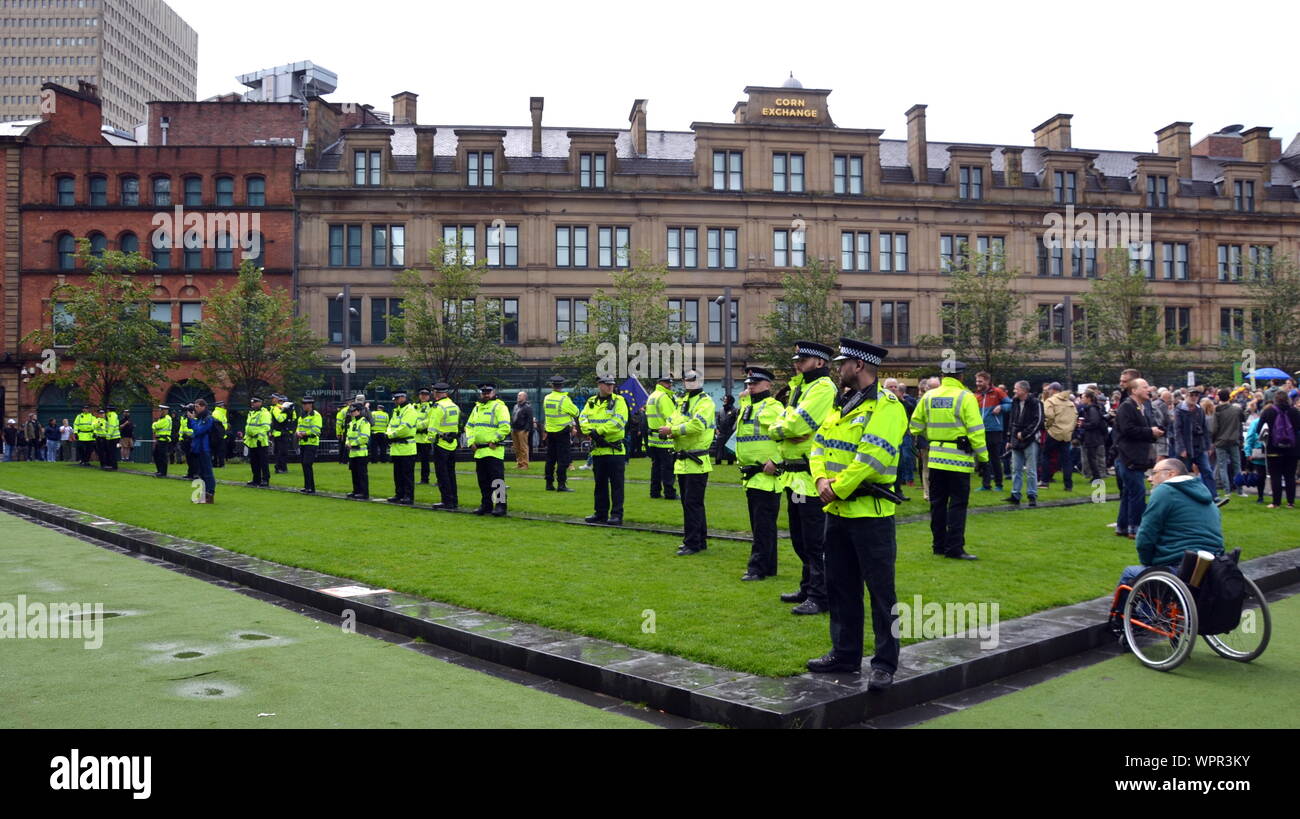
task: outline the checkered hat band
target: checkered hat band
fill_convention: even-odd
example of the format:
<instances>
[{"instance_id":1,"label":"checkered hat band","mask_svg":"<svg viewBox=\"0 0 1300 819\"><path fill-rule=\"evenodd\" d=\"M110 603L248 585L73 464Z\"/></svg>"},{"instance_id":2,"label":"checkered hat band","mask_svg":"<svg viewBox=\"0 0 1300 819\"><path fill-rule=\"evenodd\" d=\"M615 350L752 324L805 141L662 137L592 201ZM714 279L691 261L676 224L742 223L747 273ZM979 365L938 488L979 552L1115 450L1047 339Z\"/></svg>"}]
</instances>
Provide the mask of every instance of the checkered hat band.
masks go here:
<instances>
[{"instance_id":1,"label":"checkered hat band","mask_svg":"<svg viewBox=\"0 0 1300 819\"><path fill-rule=\"evenodd\" d=\"M868 352L845 348L841 348L840 355L843 356L859 359L878 366L882 363L882 359L877 355Z\"/></svg>"},{"instance_id":2,"label":"checkered hat band","mask_svg":"<svg viewBox=\"0 0 1300 819\"><path fill-rule=\"evenodd\" d=\"M796 355L803 356L821 358L826 358L827 356L826 351L803 346L798 346L796 350Z\"/></svg>"}]
</instances>

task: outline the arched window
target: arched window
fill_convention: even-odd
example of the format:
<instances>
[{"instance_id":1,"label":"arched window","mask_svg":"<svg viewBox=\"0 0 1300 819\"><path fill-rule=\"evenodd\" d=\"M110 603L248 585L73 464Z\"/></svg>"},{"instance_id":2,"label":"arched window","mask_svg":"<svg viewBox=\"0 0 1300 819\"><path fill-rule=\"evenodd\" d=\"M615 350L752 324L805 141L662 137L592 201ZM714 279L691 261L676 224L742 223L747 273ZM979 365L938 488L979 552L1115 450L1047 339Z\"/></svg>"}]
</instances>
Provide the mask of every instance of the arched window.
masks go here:
<instances>
[{"instance_id":1,"label":"arched window","mask_svg":"<svg viewBox=\"0 0 1300 819\"><path fill-rule=\"evenodd\" d=\"M227 176L216 177L215 185L216 187L216 205L220 207L233 207L234 203L234 178Z\"/></svg>"},{"instance_id":2,"label":"arched window","mask_svg":"<svg viewBox=\"0 0 1300 819\"><path fill-rule=\"evenodd\" d=\"M61 206L72 206L76 204L75 185L75 180L73 176L59 176L56 181L57 189L57 204Z\"/></svg>"},{"instance_id":3,"label":"arched window","mask_svg":"<svg viewBox=\"0 0 1300 819\"><path fill-rule=\"evenodd\" d=\"M107 206L107 177L102 175L91 175L89 180L90 206Z\"/></svg>"},{"instance_id":4,"label":"arched window","mask_svg":"<svg viewBox=\"0 0 1300 819\"><path fill-rule=\"evenodd\" d=\"M133 207L140 205L140 197L139 178L133 175L128 175L120 177L120 198L122 206L129 206Z\"/></svg>"},{"instance_id":5,"label":"arched window","mask_svg":"<svg viewBox=\"0 0 1300 819\"><path fill-rule=\"evenodd\" d=\"M169 177L163 176L153 178L152 182L153 190L153 205L163 207L170 207L172 203L171 200L171 181Z\"/></svg>"},{"instance_id":6,"label":"arched window","mask_svg":"<svg viewBox=\"0 0 1300 819\"><path fill-rule=\"evenodd\" d=\"M151 258L157 270L169 270L171 266L172 238L164 230L160 229L154 232L151 242Z\"/></svg>"},{"instance_id":7,"label":"arched window","mask_svg":"<svg viewBox=\"0 0 1300 819\"><path fill-rule=\"evenodd\" d=\"M89 235L91 254L97 257L102 257L107 248L108 242L106 237L102 233L96 232Z\"/></svg>"},{"instance_id":8,"label":"arched window","mask_svg":"<svg viewBox=\"0 0 1300 819\"><path fill-rule=\"evenodd\" d=\"M119 250L124 253L135 253L139 251L139 241L137 236L132 232L125 232L119 238Z\"/></svg>"},{"instance_id":9,"label":"arched window","mask_svg":"<svg viewBox=\"0 0 1300 819\"><path fill-rule=\"evenodd\" d=\"M74 237L70 234L65 233L58 236L57 241L57 267L61 270L71 270L75 269L75 263L76 243Z\"/></svg>"},{"instance_id":10,"label":"arched window","mask_svg":"<svg viewBox=\"0 0 1300 819\"><path fill-rule=\"evenodd\" d=\"M220 270L231 270L234 268L233 261L233 247L234 245L232 237L229 233L221 233L216 237L215 254L215 269Z\"/></svg>"},{"instance_id":11,"label":"arched window","mask_svg":"<svg viewBox=\"0 0 1300 819\"><path fill-rule=\"evenodd\" d=\"M184 205L189 207L202 205L202 177L192 176L184 178Z\"/></svg>"},{"instance_id":12,"label":"arched window","mask_svg":"<svg viewBox=\"0 0 1300 819\"><path fill-rule=\"evenodd\" d=\"M251 207L260 207L266 205L265 194L266 181L264 177L256 176L251 176L246 179L246 204Z\"/></svg>"}]
</instances>

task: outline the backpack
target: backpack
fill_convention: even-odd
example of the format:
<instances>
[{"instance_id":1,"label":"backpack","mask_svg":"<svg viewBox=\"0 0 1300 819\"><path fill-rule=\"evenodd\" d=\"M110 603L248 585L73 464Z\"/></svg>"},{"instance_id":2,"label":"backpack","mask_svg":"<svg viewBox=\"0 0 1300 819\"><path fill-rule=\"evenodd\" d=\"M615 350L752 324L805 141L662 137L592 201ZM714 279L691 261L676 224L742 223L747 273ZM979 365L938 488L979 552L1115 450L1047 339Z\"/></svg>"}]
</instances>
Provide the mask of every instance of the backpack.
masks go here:
<instances>
[{"instance_id":1,"label":"backpack","mask_svg":"<svg viewBox=\"0 0 1300 819\"><path fill-rule=\"evenodd\" d=\"M1198 632L1203 635L1225 634L1236 628L1240 622L1246 589L1244 576L1233 557L1227 554L1219 554L1212 562L1199 589L1194 589L1198 618Z\"/></svg>"},{"instance_id":2,"label":"backpack","mask_svg":"<svg viewBox=\"0 0 1300 819\"><path fill-rule=\"evenodd\" d=\"M1289 413L1284 409L1278 408L1277 415L1273 423L1272 442L1276 449L1290 449L1296 446L1296 431L1289 417Z\"/></svg>"}]
</instances>

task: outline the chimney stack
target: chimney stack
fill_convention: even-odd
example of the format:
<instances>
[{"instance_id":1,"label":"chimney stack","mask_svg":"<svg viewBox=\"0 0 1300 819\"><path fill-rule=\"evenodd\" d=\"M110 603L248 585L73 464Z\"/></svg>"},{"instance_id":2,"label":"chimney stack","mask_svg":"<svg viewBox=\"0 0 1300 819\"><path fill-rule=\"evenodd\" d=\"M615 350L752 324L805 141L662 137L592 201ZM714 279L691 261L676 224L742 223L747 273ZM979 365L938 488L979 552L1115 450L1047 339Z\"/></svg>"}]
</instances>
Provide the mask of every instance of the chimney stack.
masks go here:
<instances>
[{"instance_id":1,"label":"chimney stack","mask_svg":"<svg viewBox=\"0 0 1300 819\"><path fill-rule=\"evenodd\" d=\"M928 151L926 135L926 117L925 113L927 106L923 104L916 104L906 112L908 132L908 159L913 175L913 182L924 183L928 180Z\"/></svg>"},{"instance_id":2,"label":"chimney stack","mask_svg":"<svg viewBox=\"0 0 1300 819\"><path fill-rule=\"evenodd\" d=\"M646 109L646 99L635 99L629 117L632 144L634 152L639 156L645 156L647 152Z\"/></svg>"},{"instance_id":3,"label":"chimney stack","mask_svg":"<svg viewBox=\"0 0 1300 819\"><path fill-rule=\"evenodd\" d=\"M1177 171L1179 178L1190 179L1192 175L1191 170L1191 132L1192 122L1174 122L1155 132L1157 139L1157 153L1162 156L1176 157L1178 160Z\"/></svg>"},{"instance_id":4,"label":"chimney stack","mask_svg":"<svg viewBox=\"0 0 1300 819\"><path fill-rule=\"evenodd\" d=\"M432 172L434 168L434 141L437 128L432 126L416 126L415 130L416 144L416 170L423 172Z\"/></svg>"},{"instance_id":5,"label":"chimney stack","mask_svg":"<svg viewBox=\"0 0 1300 819\"><path fill-rule=\"evenodd\" d=\"M1049 150L1071 150L1071 123L1072 115L1059 113L1033 129L1033 133L1036 147L1045 148Z\"/></svg>"},{"instance_id":6,"label":"chimney stack","mask_svg":"<svg viewBox=\"0 0 1300 819\"><path fill-rule=\"evenodd\" d=\"M1245 161L1263 163L1271 161L1273 157L1271 152L1270 127L1259 126L1242 132L1242 156Z\"/></svg>"},{"instance_id":7,"label":"chimney stack","mask_svg":"<svg viewBox=\"0 0 1300 819\"><path fill-rule=\"evenodd\" d=\"M1023 170L1022 157L1023 149L1019 147L1002 147L1004 170L1004 182L1007 187L1018 188L1023 187Z\"/></svg>"},{"instance_id":8,"label":"chimney stack","mask_svg":"<svg viewBox=\"0 0 1300 819\"><path fill-rule=\"evenodd\" d=\"M532 154L539 157L542 153L542 118L544 101L544 97L536 96L530 98L530 110L532 122Z\"/></svg>"},{"instance_id":9,"label":"chimney stack","mask_svg":"<svg viewBox=\"0 0 1300 819\"><path fill-rule=\"evenodd\" d=\"M412 92L401 92L392 97L393 105L391 124L396 125L413 125L417 123L417 103L418 95Z\"/></svg>"}]
</instances>

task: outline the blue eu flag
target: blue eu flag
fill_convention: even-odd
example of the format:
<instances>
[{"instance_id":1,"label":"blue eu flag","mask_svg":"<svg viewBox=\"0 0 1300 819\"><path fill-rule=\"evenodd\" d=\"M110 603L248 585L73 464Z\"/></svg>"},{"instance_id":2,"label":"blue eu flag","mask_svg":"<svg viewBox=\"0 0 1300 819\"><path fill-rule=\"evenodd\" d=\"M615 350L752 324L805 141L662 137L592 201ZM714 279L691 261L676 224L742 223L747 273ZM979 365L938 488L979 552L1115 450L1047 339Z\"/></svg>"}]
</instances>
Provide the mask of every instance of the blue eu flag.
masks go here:
<instances>
[{"instance_id":1,"label":"blue eu flag","mask_svg":"<svg viewBox=\"0 0 1300 819\"><path fill-rule=\"evenodd\" d=\"M617 388L619 393L627 400L629 414L634 413L645 406L648 401L649 395L637 379L629 377Z\"/></svg>"}]
</instances>

